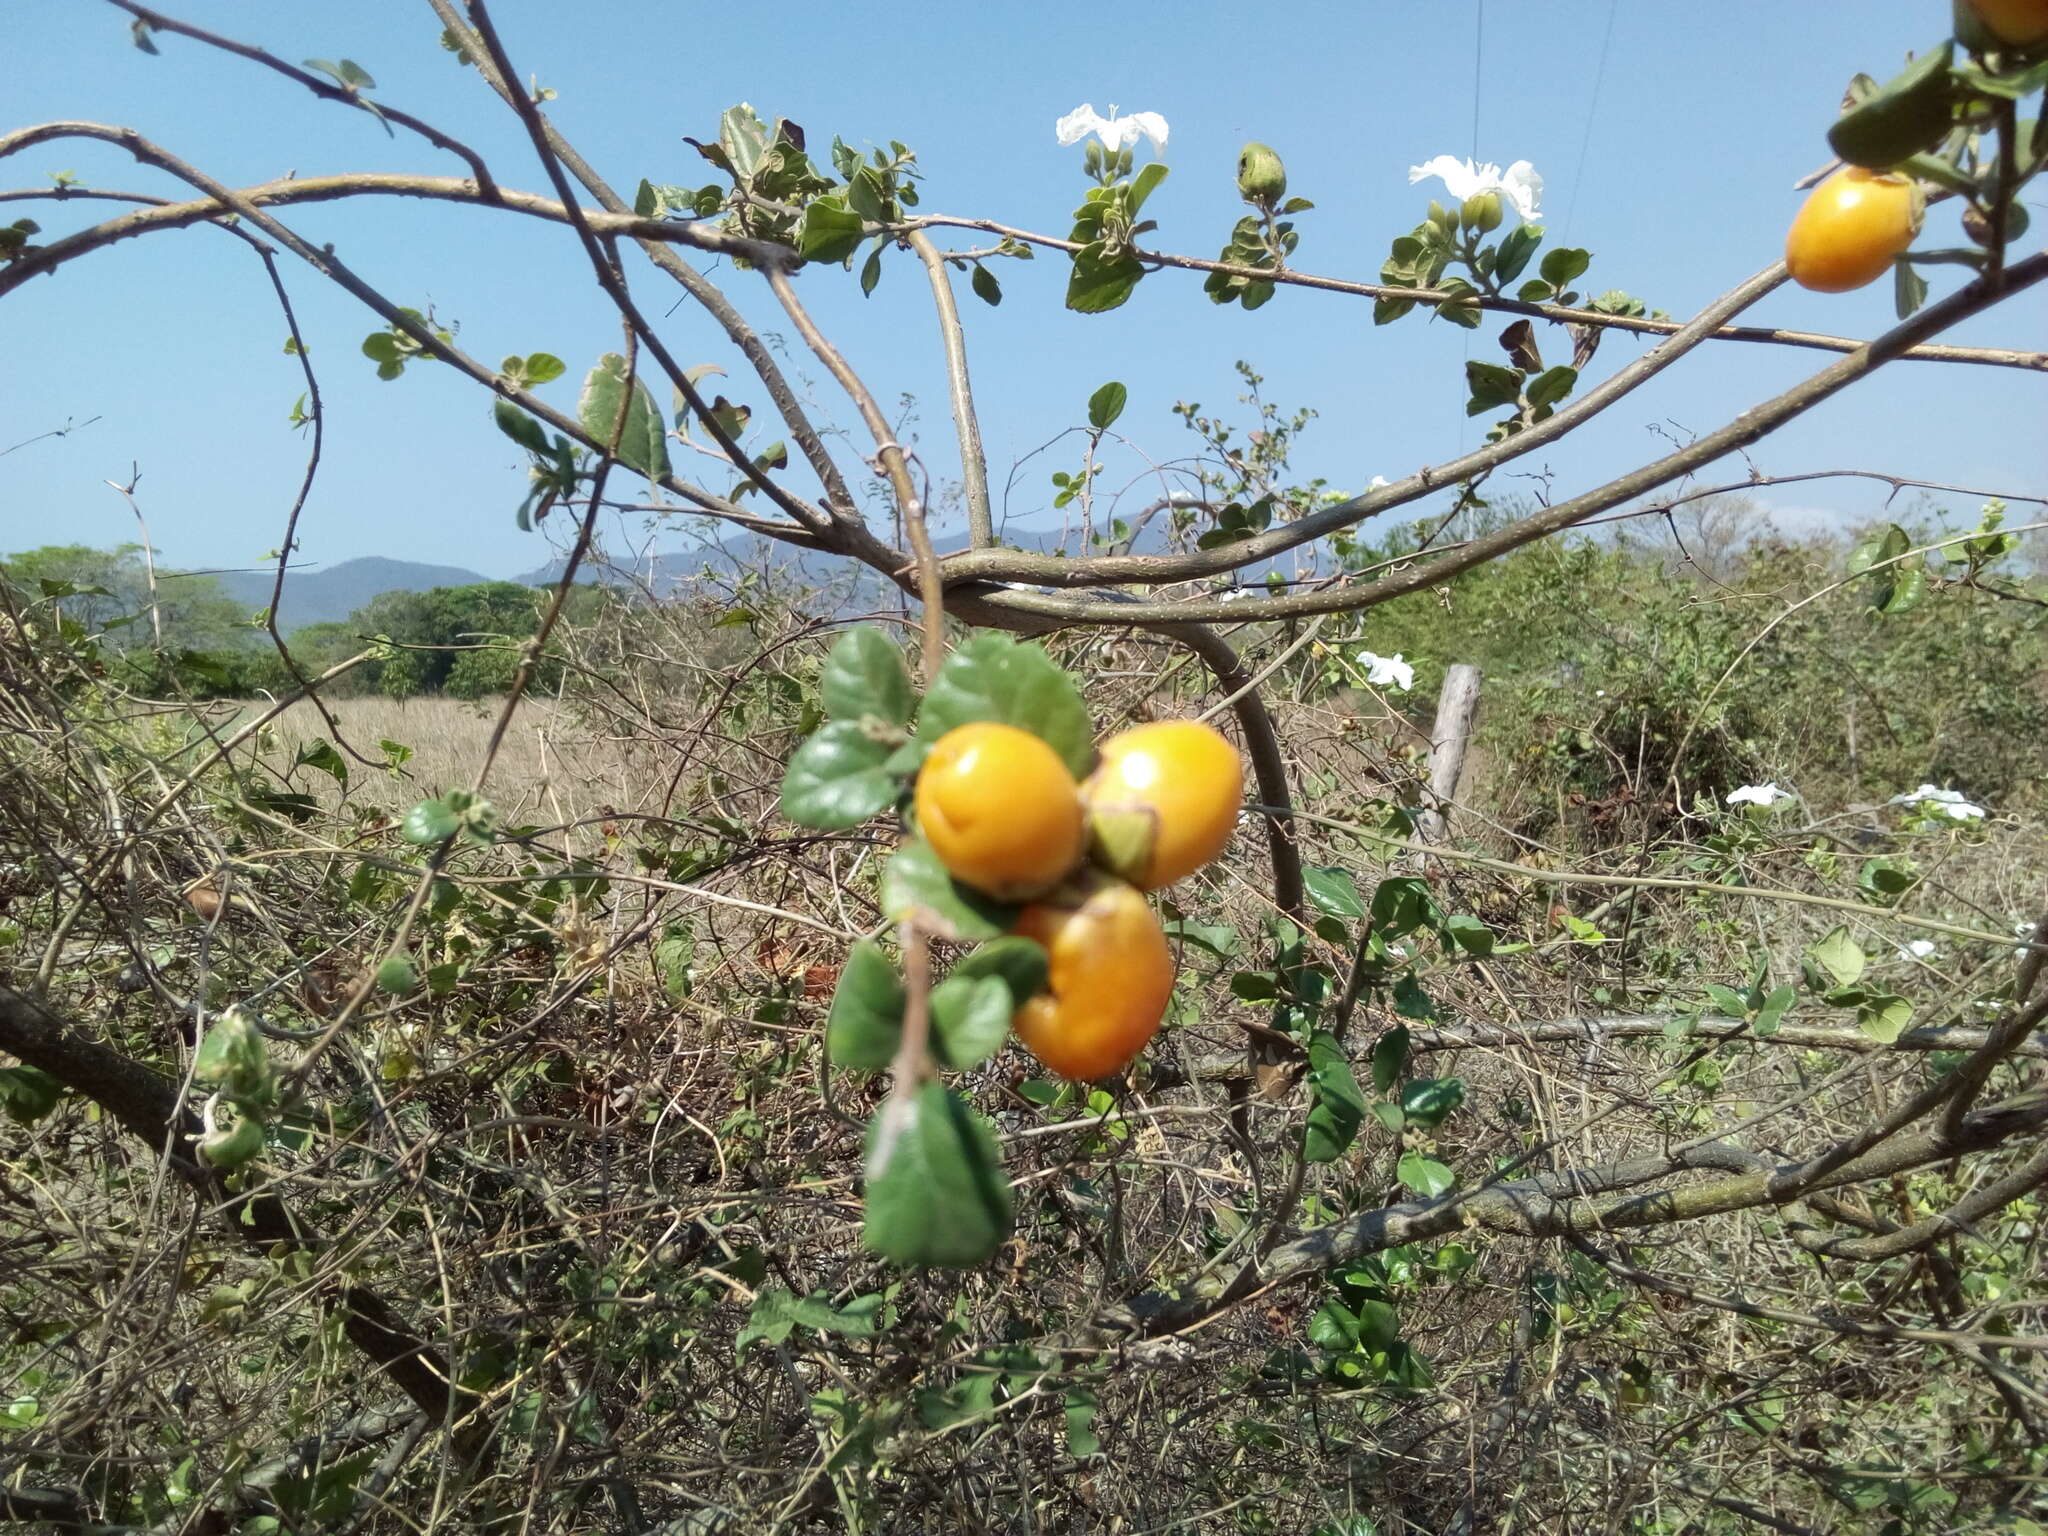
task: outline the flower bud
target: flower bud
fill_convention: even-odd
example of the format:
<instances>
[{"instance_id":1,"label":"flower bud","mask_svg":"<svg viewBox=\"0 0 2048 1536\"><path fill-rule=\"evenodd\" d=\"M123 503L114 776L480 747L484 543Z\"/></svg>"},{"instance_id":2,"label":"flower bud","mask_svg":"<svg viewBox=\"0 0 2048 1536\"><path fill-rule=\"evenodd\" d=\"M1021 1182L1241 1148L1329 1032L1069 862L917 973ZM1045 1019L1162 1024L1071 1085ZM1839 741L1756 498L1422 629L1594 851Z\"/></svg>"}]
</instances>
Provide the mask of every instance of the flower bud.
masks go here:
<instances>
[{"instance_id":1,"label":"flower bud","mask_svg":"<svg viewBox=\"0 0 2048 1536\"><path fill-rule=\"evenodd\" d=\"M1246 202L1269 208L1285 196L1287 181L1284 166L1278 154L1265 144L1250 141L1241 151L1237 172L1238 189Z\"/></svg>"},{"instance_id":2,"label":"flower bud","mask_svg":"<svg viewBox=\"0 0 2048 1536\"><path fill-rule=\"evenodd\" d=\"M1470 231L1483 234L1493 231L1501 224L1503 216L1500 197L1496 191L1478 192L1465 200L1461 213L1462 224Z\"/></svg>"},{"instance_id":3,"label":"flower bud","mask_svg":"<svg viewBox=\"0 0 2048 1536\"><path fill-rule=\"evenodd\" d=\"M1100 140L1090 137L1084 148L1084 168L1089 176L1100 177L1104 168L1104 151Z\"/></svg>"}]
</instances>

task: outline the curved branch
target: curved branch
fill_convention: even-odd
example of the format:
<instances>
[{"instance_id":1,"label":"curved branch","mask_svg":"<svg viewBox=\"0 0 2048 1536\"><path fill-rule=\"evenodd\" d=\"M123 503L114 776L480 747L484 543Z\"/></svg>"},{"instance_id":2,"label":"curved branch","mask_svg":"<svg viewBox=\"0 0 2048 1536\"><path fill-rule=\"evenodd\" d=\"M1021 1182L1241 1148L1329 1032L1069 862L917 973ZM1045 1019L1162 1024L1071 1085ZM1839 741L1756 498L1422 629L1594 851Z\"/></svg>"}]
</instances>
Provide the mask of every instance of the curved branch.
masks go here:
<instances>
[{"instance_id":1,"label":"curved branch","mask_svg":"<svg viewBox=\"0 0 2048 1536\"><path fill-rule=\"evenodd\" d=\"M1327 590L1236 602L1145 602L1117 610L1115 622L1164 622L1225 619L1248 622L1363 609L1443 583L1448 578L1633 499L1755 442L1875 371L1925 336L1935 334L2048 277L2048 252L2009 266L1999 290L1976 283L1927 308L1863 348L1683 448L1586 493L1432 559L1416 561L1400 571L1368 583L1336 585ZM1098 606L1085 601L986 586L978 595L994 610L1034 615L1053 622L1109 622ZM970 554L949 566L984 557Z\"/></svg>"},{"instance_id":2,"label":"curved branch","mask_svg":"<svg viewBox=\"0 0 2048 1536\"><path fill-rule=\"evenodd\" d=\"M674 279L712 316L757 373L797 445L825 489L827 508L843 523L858 524L855 501L837 465L769 348L718 287L667 245L664 236L634 234L650 261ZM624 217L630 207L553 125L536 104L534 111L550 150L608 214ZM502 77L450 0L428 0L449 33L459 41L479 43L470 50L484 83L510 107L518 93L518 83ZM786 260L785 254L759 261Z\"/></svg>"},{"instance_id":3,"label":"curved branch","mask_svg":"<svg viewBox=\"0 0 2048 1536\"><path fill-rule=\"evenodd\" d=\"M1259 536L1209 550L1173 555L1100 556L1078 561L1001 549L957 555L947 562L948 580L992 579L1058 587L1092 586L1109 583L1163 583L1221 574L1261 562L1420 498L1441 487L1477 477L1559 440L1648 382L1705 341L1722 321L1761 299L1784 281L1782 265L1760 272L1717 299L1672 338L1625 367L1546 420L1508 438L1278 526Z\"/></svg>"},{"instance_id":4,"label":"curved branch","mask_svg":"<svg viewBox=\"0 0 2048 1536\"><path fill-rule=\"evenodd\" d=\"M328 247L316 248L238 193L212 180L133 130L83 122L50 123L0 137L0 157L48 139L79 136L108 142L204 191L218 207L236 213L373 310L436 359L446 363L593 452L603 453L603 444L575 422L443 340L359 278ZM656 482L692 503L696 509L789 542L810 542L817 537L810 524L823 525L825 517L776 485L770 493L799 519L796 527L753 516L723 497L669 474ZM0 297L32 275L58 261L135 233L174 209L145 209L58 242L0 271ZM475 201L473 185L459 182L466 195L461 200Z\"/></svg>"},{"instance_id":5,"label":"curved branch","mask_svg":"<svg viewBox=\"0 0 2048 1536\"><path fill-rule=\"evenodd\" d=\"M496 195L496 186L481 156L469 147L409 113L381 101L370 105L359 92L328 81L290 64L263 49L215 34L128 0L108 0L112 4L143 21L154 30L180 35L264 66L306 88L319 98L368 111L385 121L407 128L435 147L458 156L468 164L482 194L492 200Z\"/></svg>"},{"instance_id":6,"label":"curved branch","mask_svg":"<svg viewBox=\"0 0 2048 1536\"><path fill-rule=\"evenodd\" d=\"M1375 300L1402 300L1426 307L1438 306L1454 297L1449 290L1407 288L1319 276L1289 268L1269 269L1146 250L1138 252L1140 259L1157 267L1223 275ZM1454 296L1484 310L1570 325L1654 335L1676 335L1684 322L1611 314L1596 310L1461 293ZM911 219L902 226L875 226L876 232L895 234L906 228L959 228L994 234L1016 242L1073 254L1083 248L1079 242L1040 234L991 221L932 214ZM1982 365L2048 372L2048 353L2017 350L1925 345L1903 355L1913 360ZM1780 328L1731 326L1715 330L1710 340L1768 344L1849 353L1865 344L1854 338Z\"/></svg>"},{"instance_id":7,"label":"curved branch","mask_svg":"<svg viewBox=\"0 0 2048 1536\"><path fill-rule=\"evenodd\" d=\"M1744 1210L1792 1204L1808 1193L1905 1173L1995 1146L2048 1125L2048 1092L2036 1089L1969 1115L1951 1140L1932 1133L1893 1139L1814 1178L1809 1163L1778 1164L1726 1143L1711 1143L1584 1169L1570 1170L1379 1208L1312 1231L1274 1251L1256 1276L1245 1276L1222 1296L1208 1298L1146 1293L1102 1310L1088 1327L1050 1347L1090 1355L1119 1340L1156 1338L1186 1329L1256 1293L1387 1249L1455 1234L1470 1225L1521 1237L1595 1236L1615 1229L1661 1226ZM1689 1170L1724 1170L1727 1178L1642 1193L1618 1193Z\"/></svg>"}]
</instances>

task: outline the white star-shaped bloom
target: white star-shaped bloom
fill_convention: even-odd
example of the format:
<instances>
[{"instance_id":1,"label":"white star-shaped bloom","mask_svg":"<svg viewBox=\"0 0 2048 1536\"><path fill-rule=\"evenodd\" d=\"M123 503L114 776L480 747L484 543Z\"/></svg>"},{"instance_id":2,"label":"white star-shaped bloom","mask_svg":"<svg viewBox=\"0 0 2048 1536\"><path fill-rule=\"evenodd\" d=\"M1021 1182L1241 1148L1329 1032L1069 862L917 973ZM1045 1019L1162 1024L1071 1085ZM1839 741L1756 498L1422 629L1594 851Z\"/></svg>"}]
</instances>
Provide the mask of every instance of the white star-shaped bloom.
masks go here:
<instances>
[{"instance_id":1,"label":"white star-shaped bloom","mask_svg":"<svg viewBox=\"0 0 2048 1536\"><path fill-rule=\"evenodd\" d=\"M1388 657L1382 657L1368 649L1359 651L1358 664L1368 670L1368 683L1376 687L1392 686L1402 691L1408 691L1413 687L1414 671L1412 665L1405 662L1400 652Z\"/></svg>"},{"instance_id":2,"label":"white star-shaped bloom","mask_svg":"<svg viewBox=\"0 0 2048 1536\"><path fill-rule=\"evenodd\" d=\"M1111 154L1135 145L1140 136L1149 139L1156 154L1163 154L1168 141L1169 125L1163 116L1155 112L1141 112L1119 117L1115 104L1111 104L1108 117L1097 114L1091 104L1083 104L1056 122L1056 137L1061 146L1072 146L1094 133Z\"/></svg>"},{"instance_id":3,"label":"white star-shaped bloom","mask_svg":"<svg viewBox=\"0 0 2048 1536\"><path fill-rule=\"evenodd\" d=\"M1421 165L1410 167L1409 178L1411 184L1433 177L1440 178L1452 196L1461 202L1477 194L1490 191L1499 193L1512 204L1526 222L1538 218L1544 182L1528 160L1516 160L1504 172L1497 164L1476 162L1447 155L1440 155Z\"/></svg>"}]
</instances>

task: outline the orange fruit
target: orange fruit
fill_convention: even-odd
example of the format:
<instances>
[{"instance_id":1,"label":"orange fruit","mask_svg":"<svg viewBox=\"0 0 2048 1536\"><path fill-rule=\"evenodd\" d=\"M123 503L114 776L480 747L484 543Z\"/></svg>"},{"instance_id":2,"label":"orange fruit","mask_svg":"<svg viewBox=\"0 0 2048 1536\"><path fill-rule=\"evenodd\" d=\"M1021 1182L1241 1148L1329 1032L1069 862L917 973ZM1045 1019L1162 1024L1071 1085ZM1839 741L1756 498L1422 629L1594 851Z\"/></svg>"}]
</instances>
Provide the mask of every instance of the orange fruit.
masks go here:
<instances>
[{"instance_id":1,"label":"orange fruit","mask_svg":"<svg viewBox=\"0 0 2048 1536\"><path fill-rule=\"evenodd\" d=\"M1918 185L1908 177L1851 166L1835 172L1814 188L1788 230L1785 259L1792 279L1810 290L1834 293L1861 288L1881 277L1918 234L1924 210L1924 197Z\"/></svg>"},{"instance_id":2,"label":"orange fruit","mask_svg":"<svg viewBox=\"0 0 2048 1536\"><path fill-rule=\"evenodd\" d=\"M1988 31L2004 43L2027 49L2048 40L2048 0L1965 0Z\"/></svg>"},{"instance_id":3,"label":"orange fruit","mask_svg":"<svg viewBox=\"0 0 2048 1536\"><path fill-rule=\"evenodd\" d=\"M1101 747L1101 764L1081 789L1087 809L1093 855L1099 863L1142 889L1151 890L1176 882L1211 862L1229 841L1241 806L1243 777L1241 758L1225 737L1207 725L1196 721L1167 721L1141 725L1114 736Z\"/></svg>"},{"instance_id":4,"label":"orange fruit","mask_svg":"<svg viewBox=\"0 0 2048 1536\"><path fill-rule=\"evenodd\" d=\"M979 721L943 734L927 755L917 780L913 803L921 831L949 872L958 879L1000 900L1022 900L1044 893L1073 871L1084 849L1083 816L1076 781L1056 752L1042 739L1015 726Z\"/></svg>"},{"instance_id":5,"label":"orange fruit","mask_svg":"<svg viewBox=\"0 0 2048 1536\"><path fill-rule=\"evenodd\" d=\"M1026 908L1011 930L1041 944L1048 951L1048 991L1024 1002L1013 1014L1013 1029L1026 1048L1051 1071L1069 1079L1089 1081L1119 1072L1135 1058L1157 1031L1173 989L1174 967L1166 937L1143 894L1125 882L1097 876Z\"/></svg>"}]
</instances>

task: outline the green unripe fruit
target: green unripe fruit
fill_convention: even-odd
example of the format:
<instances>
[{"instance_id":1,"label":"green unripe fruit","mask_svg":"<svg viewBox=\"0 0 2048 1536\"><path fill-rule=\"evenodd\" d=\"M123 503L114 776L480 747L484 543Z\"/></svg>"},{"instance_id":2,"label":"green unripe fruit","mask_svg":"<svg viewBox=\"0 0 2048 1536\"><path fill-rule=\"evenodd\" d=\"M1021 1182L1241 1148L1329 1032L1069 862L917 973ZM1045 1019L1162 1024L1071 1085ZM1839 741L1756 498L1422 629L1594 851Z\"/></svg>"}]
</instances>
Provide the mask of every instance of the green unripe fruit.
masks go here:
<instances>
[{"instance_id":1,"label":"green unripe fruit","mask_svg":"<svg viewBox=\"0 0 2048 1536\"><path fill-rule=\"evenodd\" d=\"M229 1170L243 1166L261 1155L265 1146L265 1133L263 1123L245 1114L230 1129L209 1131L200 1139L199 1150L201 1158L212 1167Z\"/></svg>"},{"instance_id":2,"label":"green unripe fruit","mask_svg":"<svg viewBox=\"0 0 2048 1536\"><path fill-rule=\"evenodd\" d=\"M389 956L381 962L376 973L376 982L380 990L392 995L403 996L416 990L418 983L416 967L410 956L402 952Z\"/></svg>"},{"instance_id":3,"label":"green unripe fruit","mask_svg":"<svg viewBox=\"0 0 2048 1536\"><path fill-rule=\"evenodd\" d=\"M1241 194L1246 201L1255 205L1268 206L1275 204L1286 194L1287 180L1283 163L1275 151L1265 144L1251 141L1242 148L1238 164L1237 183Z\"/></svg>"}]
</instances>

